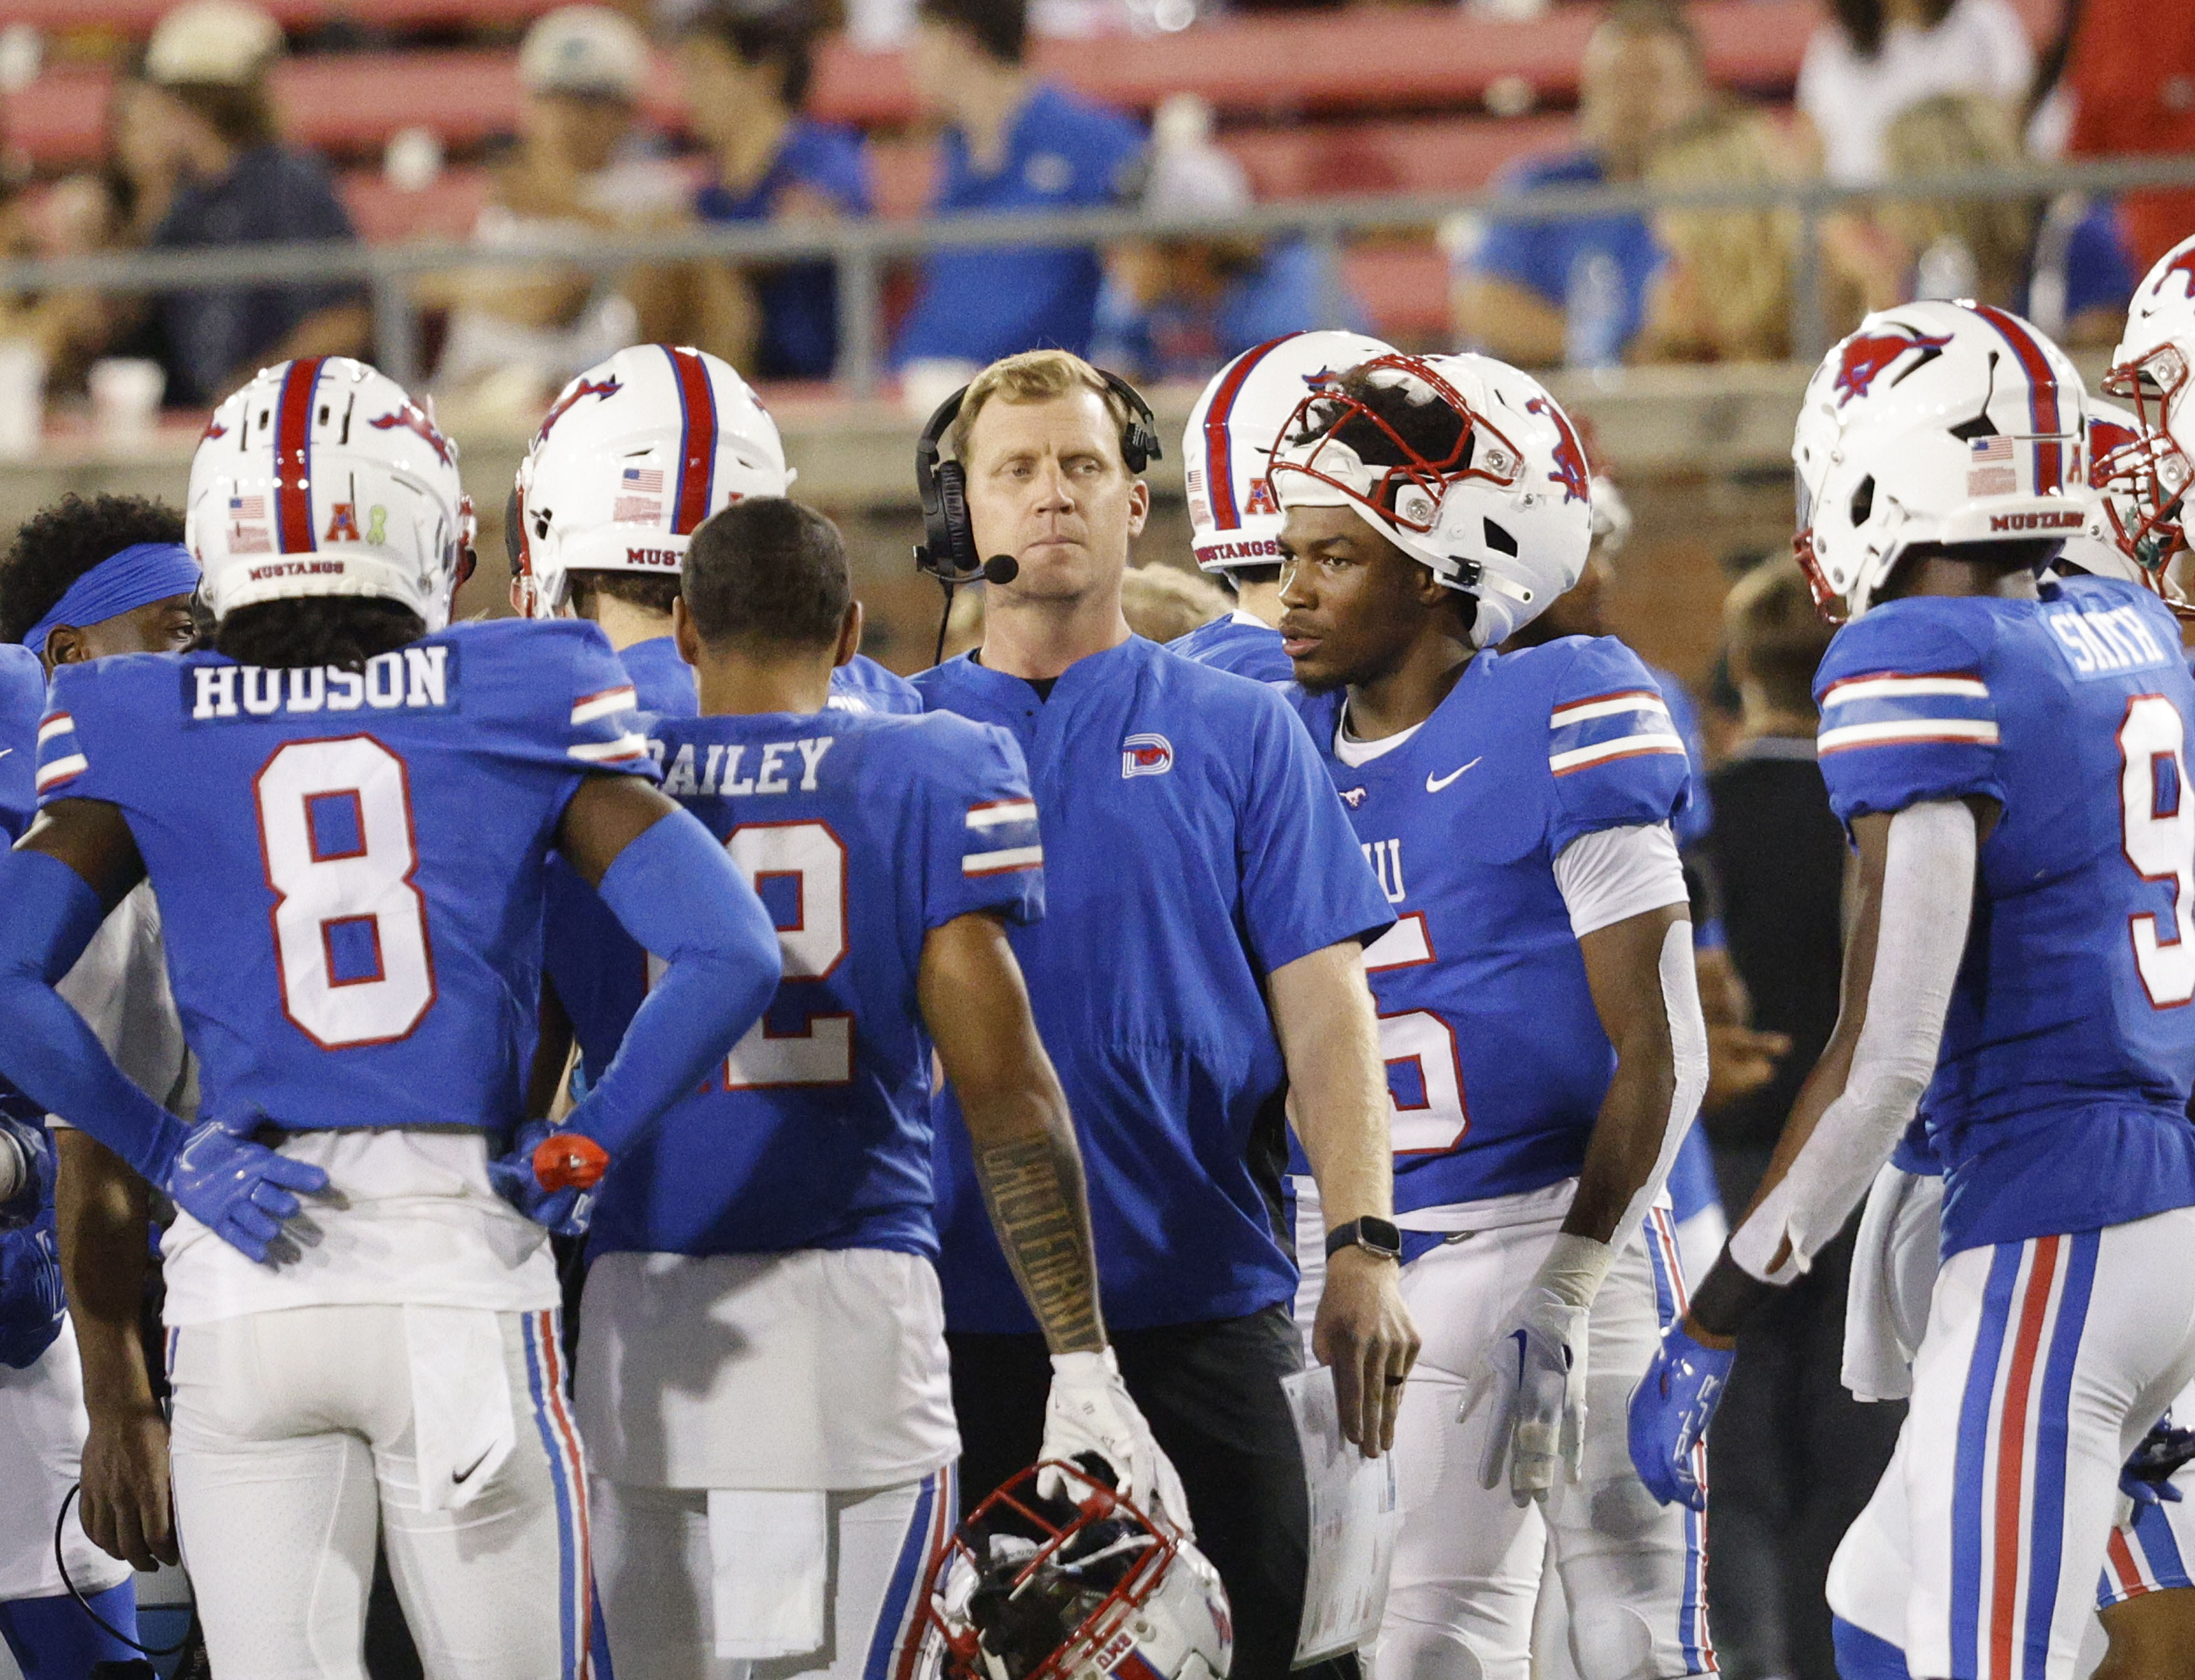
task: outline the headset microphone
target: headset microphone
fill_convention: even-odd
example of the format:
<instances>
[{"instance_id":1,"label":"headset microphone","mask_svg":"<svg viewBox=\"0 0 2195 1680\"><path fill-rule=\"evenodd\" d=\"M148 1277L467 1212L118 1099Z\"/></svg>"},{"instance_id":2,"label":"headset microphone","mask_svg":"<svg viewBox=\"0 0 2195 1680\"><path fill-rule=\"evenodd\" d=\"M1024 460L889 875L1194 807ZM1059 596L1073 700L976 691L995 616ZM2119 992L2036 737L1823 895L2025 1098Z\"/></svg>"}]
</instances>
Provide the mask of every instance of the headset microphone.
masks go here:
<instances>
[{"instance_id":1,"label":"headset microphone","mask_svg":"<svg viewBox=\"0 0 2195 1680\"><path fill-rule=\"evenodd\" d=\"M981 580L1002 585L1014 580L1020 570L1017 559L1003 554L981 561L966 504L965 469L959 461L940 460L942 441L959 415L969 387L963 386L942 402L928 420L915 446L914 473L924 521L925 539L913 551L917 569L937 579L945 590L945 611L940 624L936 658L941 662L953 593L959 587ZM1109 392L1129 412L1121 436L1122 462L1131 475L1139 475L1164 452L1149 403L1126 381L1105 370L1097 370Z\"/></svg>"}]
</instances>

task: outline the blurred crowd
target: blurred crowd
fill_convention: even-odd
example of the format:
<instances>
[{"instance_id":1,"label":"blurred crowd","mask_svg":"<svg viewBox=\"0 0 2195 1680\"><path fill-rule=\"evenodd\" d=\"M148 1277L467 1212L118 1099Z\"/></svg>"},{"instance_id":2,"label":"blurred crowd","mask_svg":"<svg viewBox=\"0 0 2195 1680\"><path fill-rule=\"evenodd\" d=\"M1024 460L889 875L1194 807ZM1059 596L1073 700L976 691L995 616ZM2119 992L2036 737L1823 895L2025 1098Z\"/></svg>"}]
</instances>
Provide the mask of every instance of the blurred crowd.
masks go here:
<instances>
[{"instance_id":1,"label":"blurred crowd","mask_svg":"<svg viewBox=\"0 0 2195 1680\"><path fill-rule=\"evenodd\" d=\"M710 0L646 7L569 4L539 17L521 41L516 129L493 149L472 239L490 248L555 233L612 238L694 224L814 225L876 213L871 141L809 112L820 49L837 32L900 43L932 152L930 210L1029 214L1134 206L1180 227L1232 218L1253 205L1250 178L1200 99L1178 95L1144 122L1095 102L1033 67L1032 35L1060 24L1060 0L881 0L846 14L837 0ZM1497 192L1641 181L1668 189L1818 179L1858 187L2085 152L2195 145L2194 47L2141 31L2139 0L2094 0L2039 55L2008 0L1835 0L1807 48L1791 106L1764 106L1715 86L1693 24L1670 0L1617 0L1588 39L1569 141L1509 165ZM1330 246L1216 232L1125 241L1109 249L1015 247L939 251L885 286L886 345L913 401L1002 354L1062 345L1146 382L1201 378L1247 345L1296 328L1367 322ZM0 246L22 255L356 238L328 162L284 141L269 75L286 49L282 29L249 0L190 0L164 15L111 93L102 167L17 192L0 204ZM1700 208L1558 221L1479 215L1451 228L1452 340L1532 366L1774 360L1787 356L1803 254L1795 211ZM825 380L838 359L841 302L829 262L640 265L608 274L506 265L425 278L414 289L435 388L521 413L620 343L663 338L707 347L763 380ZM1818 297L1826 328L1843 331L1866 310L1917 297L1973 296L2019 309L2071 344L2106 337L2172 211L2095 200L1881 198L1858 201L1822 222ZM141 301L69 293L0 298L0 337L37 342L52 391L77 392L101 358L158 365L170 406L203 406L257 365L297 354L371 352L373 316L353 283L181 292ZM434 136L417 129L389 147L390 179L437 168ZM669 101L687 113L675 136L651 120ZM2127 121L2130 76L2154 119Z\"/></svg>"}]
</instances>

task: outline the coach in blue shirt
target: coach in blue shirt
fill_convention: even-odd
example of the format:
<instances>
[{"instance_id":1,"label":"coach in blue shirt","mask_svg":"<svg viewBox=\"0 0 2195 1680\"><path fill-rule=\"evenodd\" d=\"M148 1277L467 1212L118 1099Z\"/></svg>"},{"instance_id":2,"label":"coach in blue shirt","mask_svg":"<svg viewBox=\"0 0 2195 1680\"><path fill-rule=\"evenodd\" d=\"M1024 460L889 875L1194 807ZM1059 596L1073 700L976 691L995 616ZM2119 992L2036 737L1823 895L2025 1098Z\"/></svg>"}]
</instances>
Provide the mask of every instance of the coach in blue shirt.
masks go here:
<instances>
[{"instance_id":1,"label":"coach in blue shirt","mask_svg":"<svg viewBox=\"0 0 2195 1680\"><path fill-rule=\"evenodd\" d=\"M1302 1608L1307 1516L1299 1454L1280 1382L1303 1358L1289 1313L1297 1274L1277 1222L1287 1104L1335 1228L1391 1214L1387 1095L1360 946L1393 918L1309 739L1268 686L1186 660L1130 633L1121 611L1121 578L1149 497L1121 458L1126 411L1086 362L1047 350L994 364L970 386L949 451L965 467L977 551L1019 561L1011 584L988 585L982 647L914 679L929 705L1009 728L1023 746L1039 814L1049 907L1041 924L1010 932L1042 1035L1071 1104L1084 1156L1106 1315L1124 1378L1183 1479L1200 1545L1222 1575L1236 1611L1235 1680L1283 1680ZM937 1182L943 1280L965 1500L978 1499L1037 1454L1050 1374L1045 1348L988 1228L963 1125L941 1115ZM1391 1442L1394 1403L1417 1348L1391 1259L1351 1245L1334 1255L1315 1340L1334 1372L1345 1429L1374 1453Z\"/></svg>"},{"instance_id":2,"label":"coach in blue shirt","mask_svg":"<svg viewBox=\"0 0 2195 1680\"><path fill-rule=\"evenodd\" d=\"M1133 121L1034 77L1023 65L1027 40L1026 0L919 0L910 66L919 103L943 125L931 214L1059 212L1104 207L1133 192L1145 137ZM895 360L948 359L979 365L1023 349L1052 346L1087 352L1101 276L1098 255L1087 247L941 250L925 262L918 296L895 349Z\"/></svg>"}]
</instances>

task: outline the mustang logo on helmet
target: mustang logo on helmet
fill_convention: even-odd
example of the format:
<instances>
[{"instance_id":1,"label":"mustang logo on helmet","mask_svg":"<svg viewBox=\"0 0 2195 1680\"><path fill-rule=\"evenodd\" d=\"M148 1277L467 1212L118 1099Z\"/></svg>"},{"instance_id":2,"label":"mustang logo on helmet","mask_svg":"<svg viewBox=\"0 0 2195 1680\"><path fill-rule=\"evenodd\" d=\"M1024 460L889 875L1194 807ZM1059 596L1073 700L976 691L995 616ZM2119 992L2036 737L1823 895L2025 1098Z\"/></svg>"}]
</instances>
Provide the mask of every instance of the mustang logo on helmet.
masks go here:
<instances>
[{"instance_id":1,"label":"mustang logo on helmet","mask_svg":"<svg viewBox=\"0 0 2195 1680\"><path fill-rule=\"evenodd\" d=\"M445 465L451 464L452 459L449 440L424 413L415 406L406 404L402 409L372 418L369 423L374 429L386 431L401 427L418 434L433 448L438 459Z\"/></svg>"},{"instance_id":2,"label":"mustang logo on helmet","mask_svg":"<svg viewBox=\"0 0 2195 1680\"><path fill-rule=\"evenodd\" d=\"M535 436L534 441L537 446L546 437L559 418L582 399L590 395L604 398L614 395L622 387L619 379L614 376L602 381L592 381L582 378L552 406L545 416Z\"/></svg>"},{"instance_id":3,"label":"mustang logo on helmet","mask_svg":"<svg viewBox=\"0 0 2195 1680\"><path fill-rule=\"evenodd\" d=\"M1556 469L1547 475L1549 481L1563 485L1565 503L1573 500L1590 503L1591 490L1590 473L1582 446L1563 410L1544 398L1535 397L1524 405L1528 412L1546 414L1555 424L1558 435L1553 452Z\"/></svg>"},{"instance_id":4,"label":"mustang logo on helmet","mask_svg":"<svg viewBox=\"0 0 2195 1680\"><path fill-rule=\"evenodd\" d=\"M1921 358L1909 372L1939 357L1951 340L1949 335L1925 335L1893 322L1894 331L1854 334L1843 346L1835 386L1840 407L1849 400L1867 395L1875 380L1907 351L1921 351Z\"/></svg>"},{"instance_id":5,"label":"mustang logo on helmet","mask_svg":"<svg viewBox=\"0 0 2195 1680\"><path fill-rule=\"evenodd\" d=\"M2161 291L2163 279L2167 276L2176 274L2182 276L2186 296L2195 300L2195 248L2184 252L2169 262L2159 278L2159 288Z\"/></svg>"}]
</instances>

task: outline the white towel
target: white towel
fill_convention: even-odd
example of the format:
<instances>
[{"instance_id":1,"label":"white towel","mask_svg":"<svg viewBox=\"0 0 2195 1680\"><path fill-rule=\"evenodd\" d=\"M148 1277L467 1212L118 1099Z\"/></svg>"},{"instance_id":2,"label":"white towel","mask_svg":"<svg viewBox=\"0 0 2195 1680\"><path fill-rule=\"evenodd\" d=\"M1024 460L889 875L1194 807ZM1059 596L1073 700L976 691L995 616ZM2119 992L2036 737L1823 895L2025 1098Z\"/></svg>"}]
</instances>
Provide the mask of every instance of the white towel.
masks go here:
<instances>
[{"instance_id":1,"label":"white towel","mask_svg":"<svg viewBox=\"0 0 2195 1680\"><path fill-rule=\"evenodd\" d=\"M427 1512L464 1507L490 1482L516 1443L516 1422L502 1324L497 1312L482 1309L406 1304L403 1309L412 1377L415 1450L420 1510Z\"/></svg>"},{"instance_id":2,"label":"white towel","mask_svg":"<svg viewBox=\"0 0 2195 1680\"><path fill-rule=\"evenodd\" d=\"M1939 1262L1942 1179L1913 1175L1886 1163L1869 1190L1856 1237L1849 1283L1841 1378L1856 1398L1865 1402L1909 1398L1911 1391L1911 1366L1927 1325L1931 1299Z\"/></svg>"},{"instance_id":3,"label":"white towel","mask_svg":"<svg viewBox=\"0 0 2195 1680\"><path fill-rule=\"evenodd\" d=\"M827 1505L823 1491L709 1490L707 1510L713 1574L714 1654L723 1660L763 1660L820 1651L825 1643L827 1583Z\"/></svg>"}]
</instances>

